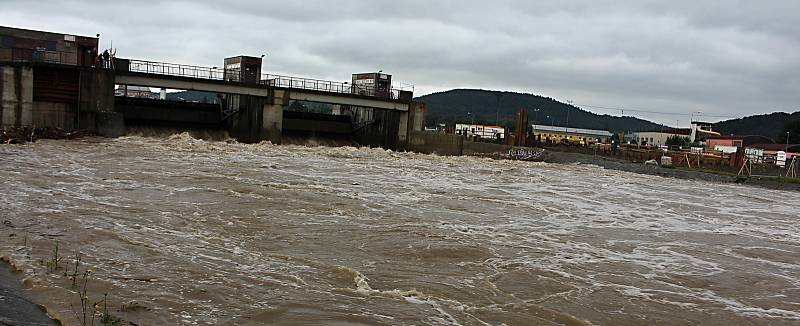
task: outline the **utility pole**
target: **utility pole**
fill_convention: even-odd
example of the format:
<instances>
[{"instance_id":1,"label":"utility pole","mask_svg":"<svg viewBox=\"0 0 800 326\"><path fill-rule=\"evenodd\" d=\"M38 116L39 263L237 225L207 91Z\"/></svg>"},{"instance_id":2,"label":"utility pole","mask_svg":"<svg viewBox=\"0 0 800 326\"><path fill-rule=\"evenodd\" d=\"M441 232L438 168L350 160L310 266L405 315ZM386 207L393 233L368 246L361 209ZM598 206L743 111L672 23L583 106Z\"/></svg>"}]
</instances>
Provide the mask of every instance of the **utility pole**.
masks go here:
<instances>
[{"instance_id":1,"label":"utility pole","mask_svg":"<svg viewBox=\"0 0 800 326\"><path fill-rule=\"evenodd\" d=\"M534 139L534 145L536 142L536 133L535 135L536 129L536 123L538 123L538 114L539 110L538 108L534 109L535 115L535 117L534 122L532 126L532 130Z\"/></svg>"},{"instance_id":2,"label":"utility pole","mask_svg":"<svg viewBox=\"0 0 800 326\"><path fill-rule=\"evenodd\" d=\"M497 102L496 121L496 126L499 126L499 117L500 105L503 94L500 92L499 92L496 94L497 98Z\"/></svg>"},{"instance_id":3,"label":"utility pole","mask_svg":"<svg viewBox=\"0 0 800 326\"><path fill-rule=\"evenodd\" d=\"M700 111L696 111L691 113L691 117L690 124L693 124L694 122L694 118L693 118L695 113L699 115L703 113Z\"/></svg>"},{"instance_id":4,"label":"utility pole","mask_svg":"<svg viewBox=\"0 0 800 326\"><path fill-rule=\"evenodd\" d=\"M787 135L786 140L786 144L785 151L783 152L788 152L789 136L790 132L788 131L786 133Z\"/></svg>"},{"instance_id":5,"label":"utility pole","mask_svg":"<svg viewBox=\"0 0 800 326\"><path fill-rule=\"evenodd\" d=\"M566 120L565 126L569 126L569 117L571 109L573 106L573 101L571 100L567 100L567 101L570 106L569 108L568 106Z\"/></svg>"}]
</instances>

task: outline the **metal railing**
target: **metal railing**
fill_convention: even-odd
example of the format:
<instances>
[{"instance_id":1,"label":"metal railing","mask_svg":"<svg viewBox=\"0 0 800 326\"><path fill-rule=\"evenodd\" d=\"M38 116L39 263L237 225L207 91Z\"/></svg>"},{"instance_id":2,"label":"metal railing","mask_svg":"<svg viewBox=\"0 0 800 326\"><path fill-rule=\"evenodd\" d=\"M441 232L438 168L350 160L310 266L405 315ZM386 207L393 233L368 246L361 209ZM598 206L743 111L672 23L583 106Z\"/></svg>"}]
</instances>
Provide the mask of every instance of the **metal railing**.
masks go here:
<instances>
[{"instance_id":1,"label":"metal railing","mask_svg":"<svg viewBox=\"0 0 800 326\"><path fill-rule=\"evenodd\" d=\"M364 85L354 85L348 82L341 82L298 77L264 74L260 74L258 85L286 88L309 90L345 94L356 94L364 96L394 99L398 99L400 92L407 89L378 89L374 86ZM214 80L237 82L245 82L240 80L241 76L240 69L226 69L218 67L207 67L140 60L127 60L128 64L127 71L134 72Z\"/></svg>"},{"instance_id":2,"label":"metal railing","mask_svg":"<svg viewBox=\"0 0 800 326\"><path fill-rule=\"evenodd\" d=\"M79 54L76 52L52 51L21 48L11 48L11 62L38 62L54 64L74 65L78 65Z\"/></svg>"},{"instance_id":3,"label":"metal railing","mask_svg":"<svg viewBox=\"0 0 800 326\"><path fill-rule=\"evenodd\" d=\"M264 79L261 80L261 84L263 84L274 87L290 88L312 90L339 93L351 93L352 89L350 84L346 82L329 81L316 79L296 77L266 74Z\"/></svg>"},{"instance_id":4,"label":"metal railing","mask_svg":"<svg viewBox=\"0 0 800 326\"><path fill-rule=\"evenodd\" d=\"M217 67L206 67L190 65L177 64L140 60L129 60L128 71L135 72L174 76L213 80L225 80L226 69ZM238 77L238 71L228 70L228 74L236 74Z\"/></svg>"},{"instance_id":5,"label":"metal railing","mask_svg":"<svg viewBox=\"0 0 800 326\"><path fill-rule=\"evenodd\" d=\"M348 82L340 82L298 77L287 76L266 74L264 79L261 80L261 84L267 85L273 87L289 88L320 91L327 92L349 94L356 94L364 96L385 98L394 99L398 99L401 89L379 89L373 86L363 85L354 85Z\"/></svg>"}]
</instances>

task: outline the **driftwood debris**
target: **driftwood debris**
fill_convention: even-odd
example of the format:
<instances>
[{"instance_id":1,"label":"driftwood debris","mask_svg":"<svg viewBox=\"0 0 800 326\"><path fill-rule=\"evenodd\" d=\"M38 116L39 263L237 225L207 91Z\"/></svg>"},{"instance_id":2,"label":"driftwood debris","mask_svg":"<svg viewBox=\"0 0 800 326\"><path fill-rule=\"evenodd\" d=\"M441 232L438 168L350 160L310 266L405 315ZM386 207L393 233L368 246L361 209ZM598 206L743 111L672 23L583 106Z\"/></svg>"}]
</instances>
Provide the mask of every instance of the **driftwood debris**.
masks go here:
<instances>
[{"instance_id":1,"label":"driftwood debris","mask_svg":"<svg viewBox=\"0 0 800 326\"><path fill-rule=\"evenodd\" d=\"M88 131L76 131L68 132L58 128L44 127L9 127L4 129L0 129L0 144L18 144L30 142L34 142L39 139L73 139L95 135L95 133Z\"/></svg>"}]
</instances>

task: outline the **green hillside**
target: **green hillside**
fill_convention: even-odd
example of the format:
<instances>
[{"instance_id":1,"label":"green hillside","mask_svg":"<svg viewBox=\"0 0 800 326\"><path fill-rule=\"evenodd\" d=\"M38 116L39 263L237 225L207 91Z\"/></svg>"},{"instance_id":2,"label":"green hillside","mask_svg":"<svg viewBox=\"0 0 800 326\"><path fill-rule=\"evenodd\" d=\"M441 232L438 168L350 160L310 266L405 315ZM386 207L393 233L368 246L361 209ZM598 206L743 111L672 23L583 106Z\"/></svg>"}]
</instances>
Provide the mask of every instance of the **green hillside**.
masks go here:
<instances>
[{"instance_id":1,"label":"green hillside","mask_svg":"<svg viewBox=\"0 0 800 326\"><path fill-rule=\"evenodd\" d=\"M713 124L713 129L724 135L728 135L732 134L739 135L761 135L773 138L776 142L781 143L786 141L786 136L787 126L791 123L797 124L800 123L800 111L791 114L783 112L779 112L761 115L756 115L738 119L727 120ZM790 143L800 143L800 133L792 128Z\"/></svg>"},{"instance_id":2,"label":"green hillside","mask_svg":"<svg viewBox=\"0 0 800 326\"><path fill-rule=\"evenodd\" d=\"M415 99L427 104L428 109L426 122L429 126L441 123L451 124L455 122L471 122L474 114L475 122L495 124L497 112L499 102L501 125L512 126L515 118L515 112L520 107L528 109L530 123L549 125L567 126L577 128L597 129L617 132L660 129L661 125L648 121L632 117L618 117L607 115L601 115L586 111L574 106L559 102L551 98L528 94L470 89L458 89L454 90L426 95Z\"/></svg>"}]
</instances>

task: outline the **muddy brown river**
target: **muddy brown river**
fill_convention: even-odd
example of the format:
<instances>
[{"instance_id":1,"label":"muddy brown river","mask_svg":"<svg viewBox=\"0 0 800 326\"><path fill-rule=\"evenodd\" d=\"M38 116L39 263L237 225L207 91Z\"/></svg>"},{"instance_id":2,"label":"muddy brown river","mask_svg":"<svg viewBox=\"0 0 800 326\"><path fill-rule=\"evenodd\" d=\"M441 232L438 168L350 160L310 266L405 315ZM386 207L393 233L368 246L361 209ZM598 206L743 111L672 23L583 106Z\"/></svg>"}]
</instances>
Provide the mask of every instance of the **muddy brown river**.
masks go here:
<instances>
[{"instance_id":1,"label":"muddy brown river","mask_svg":"<svg viewBox=\"0 0 800 326\"><path fill-rule=\"evenodd\" d=\"M169 137L40 141L34 144L0 146L0 253L20 269L35 302L46 305L52 315L69 324L78 324L79 296L66 274L74 269L76 252L82 255L79 270L91 269L87 293L94 303L107 294L110 314L137 325L277 324L340 325L644 325L660 324L731 325L800 325L800 197L797 193L633 174L593 166L504 161L465 157L443 157L369 149L291 146L205 141L182 134ZM48 271L56 242L59 246L59 270Z\"/></svg>"}]
</instances>

